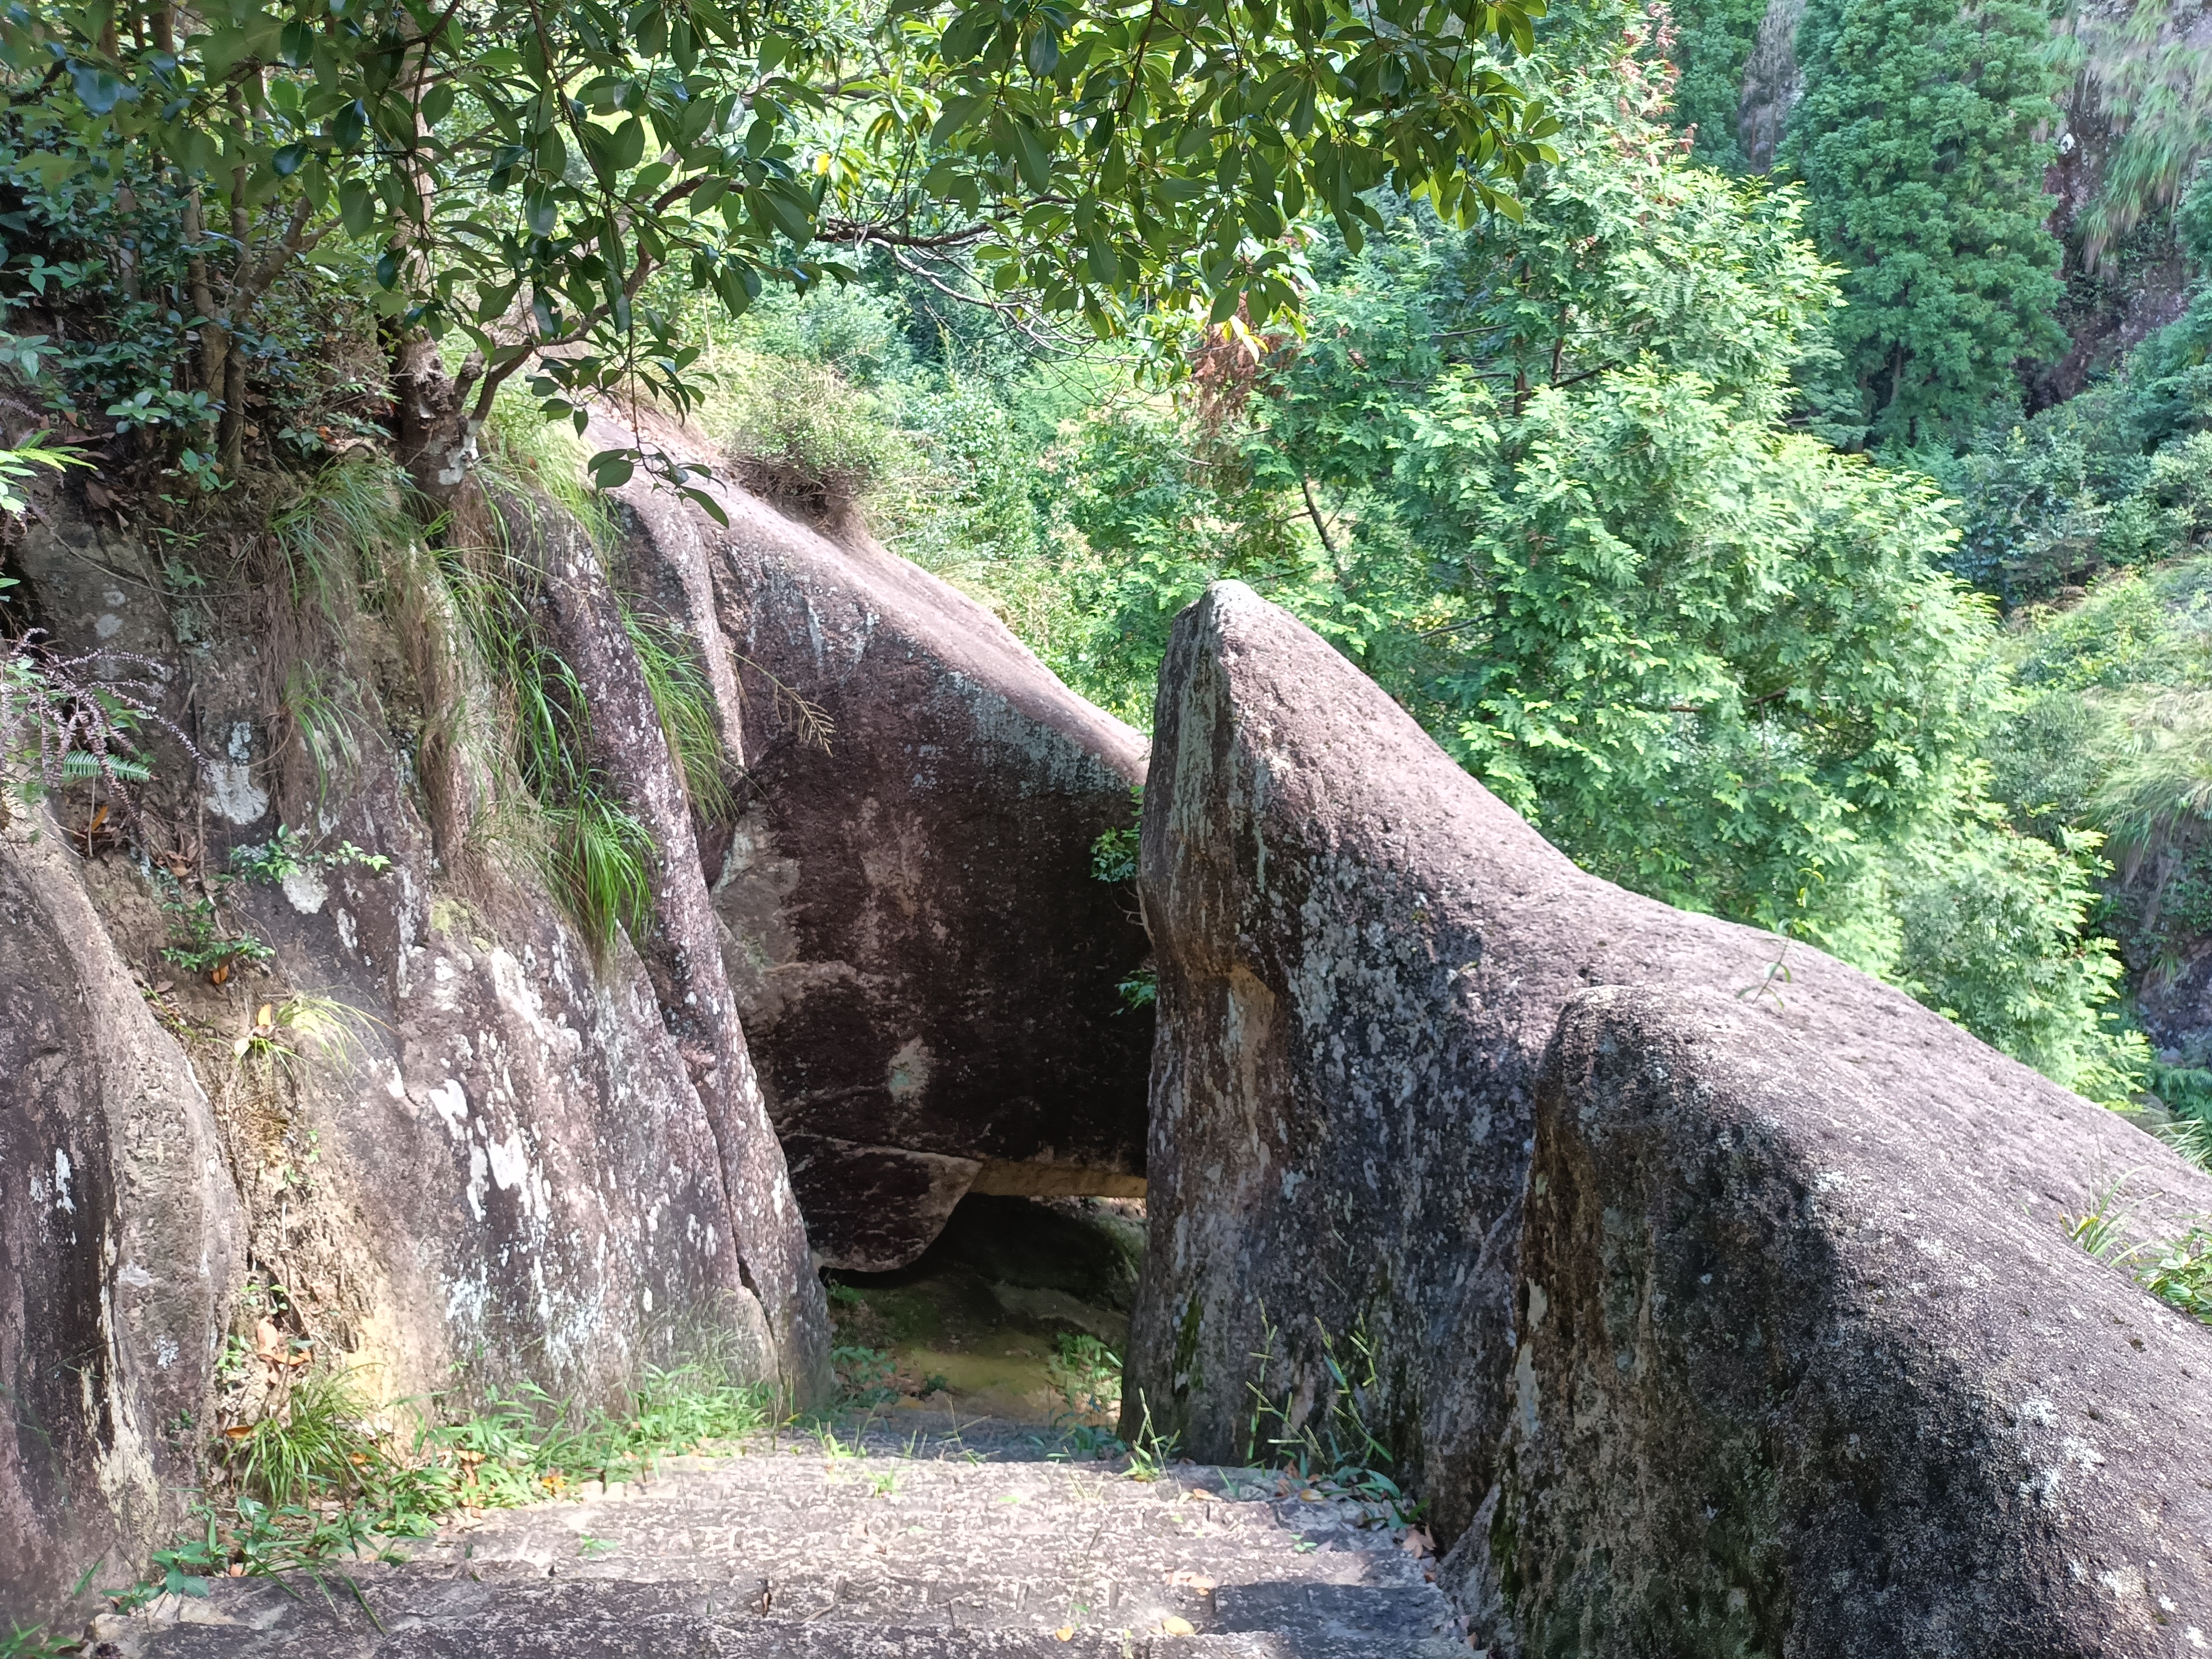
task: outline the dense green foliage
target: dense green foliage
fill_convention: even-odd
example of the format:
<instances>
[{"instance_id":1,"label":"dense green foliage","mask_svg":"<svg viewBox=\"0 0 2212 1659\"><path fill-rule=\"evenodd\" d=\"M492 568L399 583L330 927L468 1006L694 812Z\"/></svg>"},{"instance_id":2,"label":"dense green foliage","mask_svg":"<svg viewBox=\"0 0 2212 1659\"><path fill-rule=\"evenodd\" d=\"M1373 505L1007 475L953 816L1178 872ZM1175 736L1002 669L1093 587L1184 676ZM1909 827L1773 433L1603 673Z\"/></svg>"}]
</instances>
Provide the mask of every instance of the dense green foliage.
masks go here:
<instances>
[{"instance_id":1,"label":"dense green foliage","mask_svg":"<svg viewBox=\"0 0 2212 1659\"><path fill-rule=\"evenodd\" d=\"M2176 240L2198 276L2180 318L2151 334L2111 373L2067 402L1989 432L1966 455L1937 463L1942 483L1960 498L1964 538L1954 568L2011 603L2042 600L2111 569L2139 568L2188 554L2212 531L2212 172L2200 171L2175 217Z\"/></svg>"},{"instance_id":2,"label":"dense green foliage","mask_svg":"<svg viewBox=\"0 0 2212 1659\"><path fill-rule=\"evenodd\" d=\"M1141 723L1171 617L1215 576L1238 575L1306 617L1401 700L1450 750L1584 865L1644 891L1817 942L1897 979L2021 1057L2106 1099L2127 1095L2141 1052L2102 1023L2120 972L2109 946L2083 929L2096 893L2094 835L2045 841L2014 830L1989 793L1980 743L2010 698L1988 611L1942 570L1956 534L1929 483L1847 457L1788 427L1794 367L1819 348L1835 291L1799 234L1799 202L1689 166L1656 119L1664 82L1645 77L1634 42L1595 72L1560 71L1547 93L1565 121L1562 161L1533 182L1528 217L1456 232L1401 198L1361 248L1321 245L1304 337L1215 333L1180 396L1102 387L1028 466L1002 451L980 471L1006 485L1034 471L1059 483L1054 494L1008 493L1022 552L973 558L953 570L994 599L1078 688Z\"/></svg>"},{"instance_id":3,"label":"dense green foliage","mask_svg":"<svg viewBox=\"0 0 2212 1659\"><path fill-rule=\"evenodd\" d=\"M2048 14L2035 0L1917 0L1900 5L1863 0L1810 0L1797 40L1805 91L1782 148L1782 162L1807 185L1810 227L1821 251L1846 268L1842 287L1850 306L1835 321L1841 396L1831 418L1905 445L1947 441L1973 424L2008 386L2018 362L2055 355L2065 343L2051 315L2058 295L2059 245L2043 225L2050 207L2042 185L2060 80L2050 60Z\"/></svg>"},{"instance_id":4,"label":"dense green foliage","mask_svg":"<svg viewBox=\"0 0 2212 1659\"><path fill-rule=\"evenodd\" d=\"M874 245L911 262L958 252L963 281L1113 330L1127 301L1272 314L1294 301L1295 246L1281 233L1312 204L1358 236L1365 190L1394 177L1456 218L1507 202L1498 190L1539 155L1548 123L1501 74L1493 45L1527 46L1540 3L1477 0L1048 6L1017 0L908 0L884 9L678 0L544 8L527 0L349 8L343 0L269 0L187 12L149 1L27 5L0 7L0 68L18 162L44 189L81 184L125 252L125 293L196 336L189 424L216 428L212 447L226 472L241 462L251 341L276 282L326 246L350 249L324 276L408 329L465 334L480 352L455 400L483 419L503 379L535 364L550 407L641 380L681 402L696 350L642 291L665 269L739 313L775 278L807 286L839 269L823 252ZM141 242L168 257L159 301L131 261ZM451 441L433 434L428 483L441 478Z\"/></svg>"}]
</instances>

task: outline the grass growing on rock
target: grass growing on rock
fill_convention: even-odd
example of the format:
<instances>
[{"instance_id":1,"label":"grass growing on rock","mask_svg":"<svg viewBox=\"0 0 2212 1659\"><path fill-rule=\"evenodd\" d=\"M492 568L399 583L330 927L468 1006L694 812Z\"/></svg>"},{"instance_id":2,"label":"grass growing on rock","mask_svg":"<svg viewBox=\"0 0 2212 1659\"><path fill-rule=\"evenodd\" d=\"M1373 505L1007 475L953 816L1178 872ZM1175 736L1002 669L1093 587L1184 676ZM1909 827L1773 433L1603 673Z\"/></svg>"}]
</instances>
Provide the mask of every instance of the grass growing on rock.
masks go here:
<instances>
[{"instance_id":1,"label":"grass growing on rock","mask_svg":"<svg viewBox=\"0 0 2212 1659\"><path fill-rule=\"evenodd\" d=\"M295 1384L283 1407L258 1422L227 1431L218 1442L190 1532L154 1556L148 1577L110 1595L126 1611L162 1595L204 1595L210 1577L326 1569L349 1559L392 1559L400 1540L428 1536L450 1517L563 1497L589 1481L609 1483L648 1473L661 1457L717 1450L780 1421L773 1388L734 1381L709 1360L647 1369L620 1412L586 1409L529 1385L456 1421L420 1421L410 1435L392 1425L413 1402L379 1409L351 1372L318 1372Z\"/></svg>"},{"instance_id":2,"label":"grass growing on rock","mask_svg":"<svg viewBox=\"0 0 2212 1659\"><path fill-rule=\"evenodd\" d=\"M2090 1207L2081 1215L2062 1218L2069 1239L2097 1260L2128 1267L2140 1285L2171 1306L2204 1324L2212 1327L2212 1223L2200 1218L2180 1237L2124 1243L2130 1217L2121 1203L2126 1176L2100 1187Z\"/></svg>"}]
</instances>

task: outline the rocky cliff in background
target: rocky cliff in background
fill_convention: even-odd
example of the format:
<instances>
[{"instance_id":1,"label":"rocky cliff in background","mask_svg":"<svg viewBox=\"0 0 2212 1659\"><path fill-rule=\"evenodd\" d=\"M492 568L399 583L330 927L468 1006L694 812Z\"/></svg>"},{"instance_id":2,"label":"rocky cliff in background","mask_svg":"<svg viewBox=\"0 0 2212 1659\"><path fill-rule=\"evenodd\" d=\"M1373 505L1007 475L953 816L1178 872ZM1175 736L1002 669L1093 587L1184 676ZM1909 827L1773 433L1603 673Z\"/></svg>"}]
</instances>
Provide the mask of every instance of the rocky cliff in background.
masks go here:
<instances>
[{"instance_id":1,"label":"rocky cliff in background","mask_svg":"<svg viewBox=\"0 0 2212 1659\"><path fill-rule=\"evenodd\" d=\"M1866 1100L1861 1170L1909 1171L1918 1144L1970 1150L1979 1214L2002 1211L2063 1254L2065 1216L2091 1210L2099 1184L2125 1175L2136 1222L2169 1233L2212 1206L2212 1181L2134 1128L1997 1054L1903 994L1803 945L1643 899L1582 872L1457 767L1390 699L1311 631L1237 583L1219 583L1178 620L1163 672L1144 821L1141 885L1158 956L1160 1028L1153 1071L1149 1250L1133 1332L1124 1406L1206 1460L1243 1457L1255 1420L1273 1437L1376 1436L1421 1490L1443 1541L1459 1539L1494 1483L1533 1311L1519 1304L1523 1197L1538 1131L1538 1067L1564 1008L1590 987L1630 983L1739 1009L1739 1042L1803 1045L1837 1068L1844 1109ZM1996 1254L1994 1237L1973 1265L1989 1298L2034 1309L2049 1291L2026 1256ZM1590 1240L1544 1269L1547 1297L1596 1295L1611 1245ZM2124 1274L2081 1260L2068 1274L2146 1327L2163 1316ZM2212 1364L2212 1336L2190 1326L2157 1363ZM1760 1340L1753 1304L1710 1340L1741 1346ZM2120 1398L2138 1410L2151 1387L2190 1388L2179 1370ZM2095 1444L2098 1434L2069 1402L2063 1431ZM1971 1372L1980 1338L1961 1328L1956 1360Z\"/></svg>"},{"instance_id":2,"label":"rocky cliff in background","mask_svg":"<svg viewBox=\"0 0 2212 1659\"><path fill-rule=\"evenodd\" d=\"M1152 1020L1116 993L1150 948L1127 889L1091 878L1091 848L1101 833L1130 825L1146 747L1141 736L1068 690L984 606L846 526L834 541L734 488L708 483L729 524L641 481L619 492L630 526L626 556L644 590L732 672L716 696L745 760L737 818L712 834L715 899L738 1004L818 1258L830 1267L881 1272L915 1259L965 1192L1134 1196L1144 1191L1145 1097ZM696 453L696 439L655 427L648 437ZM604 443L628 442L627 429L606 422Z\"/></svg>"},{"instance_id":3,"label":"rocky cliff in background","mask_svg":"<svg viewBox=\"0 0 2212 1659\"><path fill-rule=\"evenodd\" d=\"M2212 149L2212 109L2202 91L2212 58L2212 12L2200 7L2157 8L2130 3L2069 8L2053 15L2053 48L2075 66L2075 78L2060 100L2060 118L2044 185L2051 199L2050 228L2063 244L2067 293L2058 319L2070 342L2063 358L2035 368L2028 387L2031 408L2072 398L2151 333L2176 319L2185 307L2193 275L2173 234L2170 215L2200 159ZM1735 127L1739 155L1750 172L1766 173L1804 88L1796 49L1807 0L1768 0L1744 55Z\"/></svg>"}]
</instances>

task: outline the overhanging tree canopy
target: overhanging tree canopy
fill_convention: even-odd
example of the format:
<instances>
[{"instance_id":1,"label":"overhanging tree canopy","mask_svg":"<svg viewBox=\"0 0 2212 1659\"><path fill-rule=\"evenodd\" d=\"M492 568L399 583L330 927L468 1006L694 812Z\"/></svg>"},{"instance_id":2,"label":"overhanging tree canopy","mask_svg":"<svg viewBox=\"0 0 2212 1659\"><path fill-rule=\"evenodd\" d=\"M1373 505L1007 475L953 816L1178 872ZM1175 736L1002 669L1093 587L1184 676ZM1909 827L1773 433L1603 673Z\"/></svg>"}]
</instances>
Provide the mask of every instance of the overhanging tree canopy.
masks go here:
<instances>
[{"instance_id":1,"label":"overhanging tree canopy","mask_svg":"<svg viewBox=\"0 0 2212 1659\"><path fill-rule=\"evenodd\" d=\"M641 297L654 274L672 267L738 312L771 280L814 283L872 244L913 264L957 255L984 293L1081 317L1110 334L1133 308L1199 301L1212 319L1276 315L1295 304L1297 249L1285 230L1311 204L1330 212L1351 240L1375 216L1359 194L1391 177L1455 220L1502 210L1553 124L1502 72L1507 51L1527 48L1544 0L1211 0L1200 3L895 0L886 11L827 3L650 0L631 6L526 0L213 0L197 9L131 0L15 3L0 11L8 101L54 183L69 175L154 176L173 191L201 314L204 390L218 400L241 369L223 349L229 333L287 262L338 236L377 251L364 283L414 343L400 368L410 464L434 480L453 471L498 384L532 360L548 365L562 400L640 374L680 398L691 352ZM448 386L426 340L460 330L483 362ZM222 450L236 454L236 397L226 402Z\"/></svg>"}]
</instances>

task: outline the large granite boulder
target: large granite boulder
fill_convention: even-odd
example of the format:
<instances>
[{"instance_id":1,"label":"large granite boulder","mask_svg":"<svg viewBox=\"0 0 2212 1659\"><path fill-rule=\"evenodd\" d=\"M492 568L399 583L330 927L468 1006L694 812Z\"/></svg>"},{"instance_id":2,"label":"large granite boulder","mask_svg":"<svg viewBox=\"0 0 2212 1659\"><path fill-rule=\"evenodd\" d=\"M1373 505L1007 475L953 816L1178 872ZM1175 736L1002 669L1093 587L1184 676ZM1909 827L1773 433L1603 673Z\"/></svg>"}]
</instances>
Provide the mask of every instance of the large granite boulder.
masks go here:
<instances>
[{"instance_id":1,"label":"large granite boulder","mask_svg":"<svg viewBox=\"0 0 2212 1659\"><path fill-rule=\"evenodd\" d=\"M1456 766L1390 699L1316 635L1239 584L1219 583L1178 620L1163 672L1143 827L1141 888L1160 969L1147 1194L1151 1235L1124 1399L1193 1455L1225 1461L1248 1454L1251 1431L1352 1434L1355 1410L1425 1494L1442 1542L1457 1539L1493 1482L1516 1346L1514 1294L1540 1056L1569 999L1594 986L1633 982L1737 1003L1754 1029L1803 1039L1867 1091L1940 1118L1975 1146L1989 1200L2058 1240L2063 1215L2090 1208L2097 1183L2130 1171L2131 1210L2147 1231L2212 1207L2212 1182L2133 1127L2005 1058L1903 994L1808 947L1642 898L1582 872ZM2143 1297L2115 1274L2105 1299L2133 1310ZM1332 1363L1361 1386L1333 1385Z\"/></svg>"},{"instance_id":2,"label":"large granite boulder","mask_svg":"<svg viewBox=\"0 0 2212 1659\"><path fill-rule=\"evenodd\" d=\"M623 937L595 956L538 872L525 821L451 821L468 781L437 785L436 736L462 749L470 694L427 668L429 647L461 654L466 644L430 592L331 617L270 617L282 593L206 601L163 591L161 572L128 533L93 531L58 494L13 556L30 600L67 653L129 648L161 689L161 708L206 763L156 727L131 848L88 828L91 805L77 787L0 830L0 1387L11 1431L0 1437L0 1619L37 1622L106 1550L94 1588L124 1581L179 1515L193 1464L216 1431L280 1410L297 1360L347 1370L368 1402L437 1395L459 1406L532 1384L592 1405L619 1406L643 1366L701 1354L805 1399L827 1370L826 1340L794 1340L762 1307L762 1267L793 1261L822 1301L794 1212L781 1241L746 1237L724 1172L781 1158L766 1121L732 1159L694 1078L709 1061L671 1030L647 966ZM220 929L251 935L271 953L214 975L164 960L211 890ZM301 660L356 700L319 767L294 689ZM270 879L225 875L233 849L256 848ZM436 581L390 548L392 587ZM348 843L389 863L381 870L338 853Z\"/></svg>"},{"instance_id":3,"label":"large granite boulder","mask_svg":"<svg viewBox=\"0 0 2212 1659\"><path fill-rule=\"evenodd\" d=\"M1882 1659L1903 1654L2165 1656L2199 1651L2212 1637L2211 1331L2132 1288L1991 1176L1987 1129L1942 1090L1880 1083L1821 1043L1717 992L1605 988L1567 1004L1539 1081L1508 1429L1496 1492L1450 1560L1496 1652L1537 1655L1764 1654Z\"/></svg>"},{"instance_id":4,"label":"large granite boulder","mask_svg":"<svg viewBox=\"0 0 2212 1659\"><path fill-rule=\"evenodd\" d=\"M0 1630L38 1623L56 1594L103 1554L127 1559L145 1551L183 1517L182 1493L200 1449L190 1428L209 1391L244 1254L241 1202L223 1162L212 1109L179 1045L156 1024L76 880L71 857L43 814L21 814L0 832Z\"/></svg>"},{"instance_id":5,"label":"large granite boulder","mask_svg":"<svg viewBox=\"0 0 2212 1659\"><path fill-rule=\"evenodd\" d=\"M736 703L745 771L736 821L707 835L733 992L818 1260L842 1269L888 1271L919 1256L964 1194L1140 1195L1152 1018L1116 991L1144 962L1149 945L1131 892L1092 878L1091 847L1102 832L1130 825L1146 747L1141 736L1067 690L984 605L846 526L834 540L733 486L708 482L728 525L641 477L623 489L629 584L735 674L715 686L719 710ZM696 456L698 439L646 419L647 441ZM630 428L600 416L598 442L628 442Z\"/></svg>"}]
</instances>

